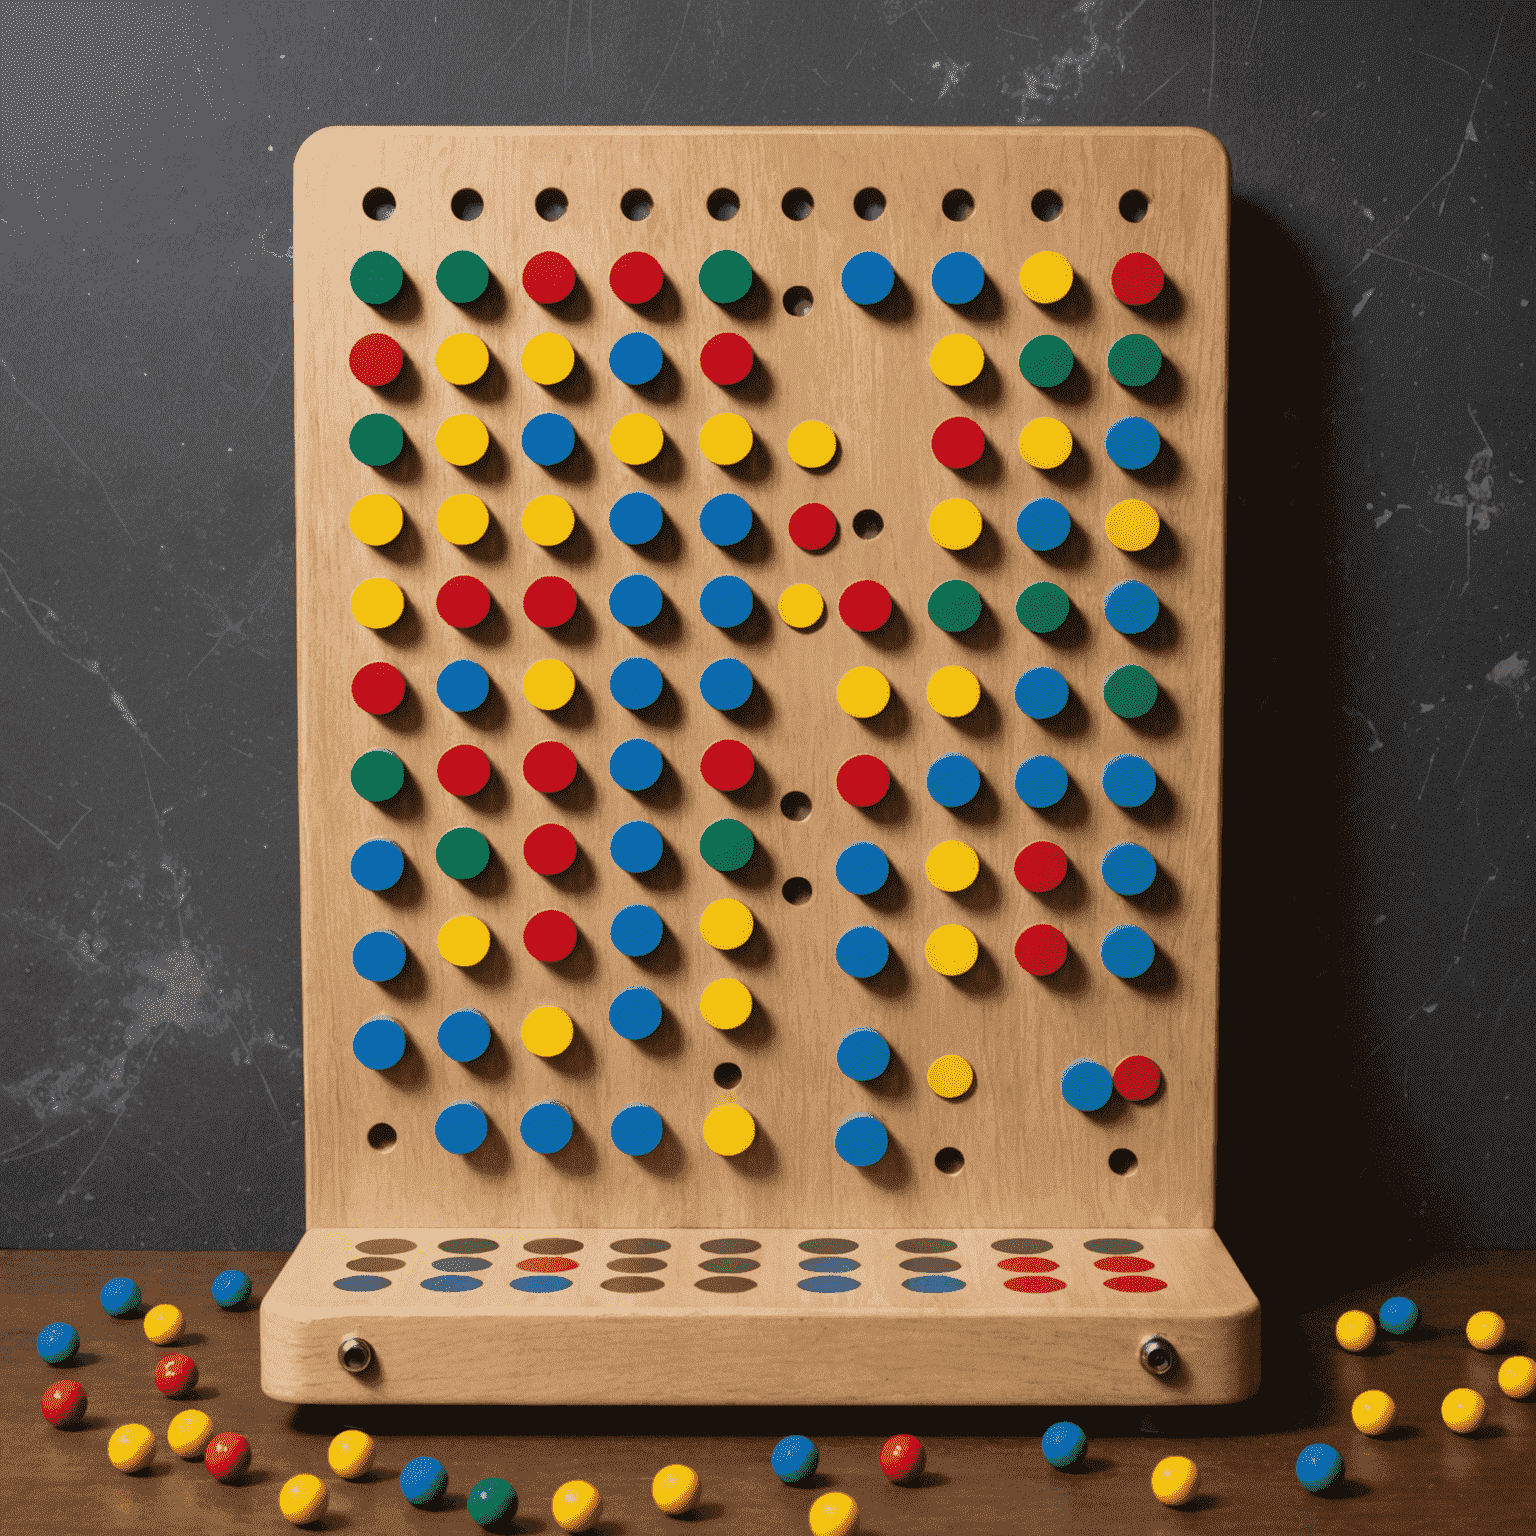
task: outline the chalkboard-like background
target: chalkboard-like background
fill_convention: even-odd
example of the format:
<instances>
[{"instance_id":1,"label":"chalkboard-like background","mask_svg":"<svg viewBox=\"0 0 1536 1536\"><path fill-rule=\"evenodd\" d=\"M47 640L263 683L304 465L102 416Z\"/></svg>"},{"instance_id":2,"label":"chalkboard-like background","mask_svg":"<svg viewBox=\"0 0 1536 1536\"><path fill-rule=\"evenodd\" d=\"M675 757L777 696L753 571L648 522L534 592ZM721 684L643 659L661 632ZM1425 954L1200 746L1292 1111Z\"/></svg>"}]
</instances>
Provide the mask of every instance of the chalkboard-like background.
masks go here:
<instances>
[{"instance_id":1,"label":"chalkboard-like background","mask_svg":"<svg viewBox=\"0 0 1536 1536\"><path fill-rule=\"evenodd\" d=\"M1522 5L1254 0L858 0L796 5L758 0L443 2L439 4L1 5L0 613L0 1242L37 1247L284 1247L303 1230L296 830L291 372L291 161L303 138L326 123L1195 123L1223 138L1235 168L1220 1227L1261 1288L1343 1284L1342 1269L1383 1264L1409 1246L1536 1244L1536 893L1533 889L1532 341L1533 12Z\"/></svg>"}]
</instances>

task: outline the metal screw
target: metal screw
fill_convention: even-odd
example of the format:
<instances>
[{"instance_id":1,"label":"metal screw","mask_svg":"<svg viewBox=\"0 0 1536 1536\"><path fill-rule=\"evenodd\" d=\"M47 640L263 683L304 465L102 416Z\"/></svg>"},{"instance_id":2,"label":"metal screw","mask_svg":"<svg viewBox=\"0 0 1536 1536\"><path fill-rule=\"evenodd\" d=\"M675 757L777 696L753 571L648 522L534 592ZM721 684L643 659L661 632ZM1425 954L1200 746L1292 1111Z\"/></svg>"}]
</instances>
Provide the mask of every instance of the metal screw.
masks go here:
<instances>
[{"instance_id":1,"label":"metal screw","mask_svg":"<svg viewBox=\"0 0 1536 1536\"><path fill-rule=\"evenodd\" d=\"M1179 1360L1174 1346L1162 1336L1155 1335L1144 1340L1140 1347L1139 1358L1142 1367L1152 1375L1162 1377L1171 1373Z\"/></svg>"},{"instance_id":2,"label":"metal screw","mask_svg":"<svg viewBox=\"0 0 1536 1536\"><path fill-rule=\"evenodd\" d=\"M338 1348L338 1359L343 1368L354 1375L366 1372L373 1362L373 1347L365 1340L356 1336L347 1336L341 1342Z\"/></svg>"}]
</instances>

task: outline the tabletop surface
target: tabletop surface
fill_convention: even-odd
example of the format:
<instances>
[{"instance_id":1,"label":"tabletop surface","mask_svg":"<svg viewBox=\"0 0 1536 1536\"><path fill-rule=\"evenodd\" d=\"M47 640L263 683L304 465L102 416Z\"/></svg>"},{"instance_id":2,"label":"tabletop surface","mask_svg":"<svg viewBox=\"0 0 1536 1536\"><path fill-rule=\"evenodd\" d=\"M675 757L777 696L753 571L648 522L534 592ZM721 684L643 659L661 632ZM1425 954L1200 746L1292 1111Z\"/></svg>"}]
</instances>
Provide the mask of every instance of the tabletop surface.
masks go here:
<instances>
[{"instance_id":1,"label":"tabletop surface","mask_svg":"<svg viewBox=\"0 0 1536 1536\"><path fill-rule=\"evenodd\" d=\"M312 1530L389 1532L471 1529L464 1494L482 1476L505 1476L520 1492L521 1512L502 1531L555 1532L549 1498L563 1480L586 1478L604 1495L598 1536L640 1536L698 1523L729 1532L803 1532L815 1493L840 1488L858 1501L862 1536L912 1536L943 1531L1059 1533L1173 1529L1219 1532L1492 1532L1516 1528L1536 1457L1536 1399L1511 1401L1495 1385L1499 1362L1536 1344L1536 1267L1529 1252L1483 1251L1443 1254L1298 1317L1266 1317L1266 1383L1251 1402L1232 1408L1155 1412L992 1409L695 1408L294 1408L265 1399L258 1388L258 1307L286 1255L278 1253L7 1252L0 1254L0 1333L7 1390L0 1399L0 1492L19 1532L47 1529L66 1500L75 1530L283 1530L276 1493L298 1471L320 1474L331 1493L328 1515ZM173 1346L197 1360L201 1378L192 1396L175 1404L156 1394L150 1372L163 1350L145 1340L138 1317L110 1320L96 1298L102 1282L120 1274L137 1279L148 1305L172 1300L186 1313L187 1333ZM180 1406L197 1406L253 1443L253 1469L228 1487L165 1450L163 1429ZM1374 1310L1394 1293L1417 1300L1422 1320L1412 1334L1349 1356L1332 1340L1333 1319L1348 1306ZM1148 1478L1159 1458L1179 1453L1196 1460L1202 1490L1187 1510L1165 1510L1152 1499ZM774 1441L791 1432L811 1435L821 1450L820 1470L811 1489L783 1487L768 1467ZM652 1506L649 1479L670 1462L690 1464L702 1477L702 1501L677 1523ZM367 1429L379 1445L370 1479L349 1485L327 1471L326 1442L346 1426ZM111 1470L104 1453L107 1434L124 1421L148 1424L160 1440L151 1469L130 1477ZM406 1460L426 1453L441 1459L449 1474L448 1494L426 1513L408 1505L394 1483ZM1306 1494L1292 1475L1297 1452L1316 1440L1333 1444L1346 1458L1346 1478L1326 1497ZM876 1460L884 1438L914 1432L927 1444L928 1470L915 1488L887 1485ZM81 1381L90 1399L84 1424L71 1432L50 1429L36 1406L46 1386L63 1375ZM1038 1450L1042 1430L1064 1416L1081 1423L1091 1439L1081 1471L1053 1472ZM1368 1387L1387 1391L1398 1405L1398 1427L1377 1441L1350 1424L1350 1402ZM1489 1404L1484 1428L1463 1438L1442 1425L1438 1404L1453 1388L1476 1388ZM58 1319L81 1330L82 1351L68 1367L48 1367L34 1353L35 1332ZM244 1268L255 1284L247 1307L222 1314L208 1293L212 1277L227 1266ZM1509 1326L1503 1347L1485 1356L1467 1345L1465 1319L1483 1308L1500 1312Z\"/></svg>"}]
</instances>

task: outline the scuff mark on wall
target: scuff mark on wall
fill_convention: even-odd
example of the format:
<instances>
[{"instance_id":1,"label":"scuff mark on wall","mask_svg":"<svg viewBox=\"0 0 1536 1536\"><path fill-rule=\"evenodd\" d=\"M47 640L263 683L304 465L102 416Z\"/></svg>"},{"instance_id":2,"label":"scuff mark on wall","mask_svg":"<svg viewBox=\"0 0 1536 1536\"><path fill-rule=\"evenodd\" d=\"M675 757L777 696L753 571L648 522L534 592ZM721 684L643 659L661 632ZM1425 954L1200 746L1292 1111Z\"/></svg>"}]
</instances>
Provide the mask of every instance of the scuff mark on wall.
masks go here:
<instances>
[{"instance_id":1,"label":"scuff mark on wall","mask_svg":"<svg viewBox=\"0 0 1536 1536\"><path fill-rule=\"evenodd\" d=\"M1517 651L1497 663L1486 675L1486 680L1508 691L1515 703L1517 713L1523 715L1521 701L1533 686L1527 678L1529 660Z\"/></svg>"},{"instance_id":2,"label":"scuff mark on wall","mask_svg":"<svg viewBox=\"0 0 1536 1536\"><path fill-rule=\"evenodd\" d=\"M1444 484L1436 488L1433 498L1438 505L1460 509L1463 513L1466 532L1466 560L1463 594L1471 584L1472 544L1473 532L1487 532L1501 508L1494 500L1494 483L1492 473L1494 451L1468 403L1467 413L1482 440L1482 446L1471 457L1463 476L1464 490L1453 493Z\"/></svg>"},{"instance_id":3,"label":"scuff mark on wall","mask_svg":"<svg viewBox=\"0 0 1536 1536\"><path fill-rule=\"evenodd\" d=\"M1467 516L1467 526L1486 534L1499 512L1499 506L1493 497L1493 448L1468 405L1467 413L1482 439L1482 446L1467 462L1467 469L1462 477L1463 490L1453 493L1443 484L1435 488L1435 500L1442 507L1459 507Z\"/></svg>"},{"instance_id":4,"label":"scuff mark on wall","mask_svg":"<svg viewBox=\"0 0 1536 1536\"><path fill-rule=\"evenodd\" d=\"M1045 119L1032 110L1036 106L1049 106L1059 97L1075 98L1082 92L1086 76L1106 59L1112 59L1124 69L1124 60L1119 45L1100 35L1102 0L1079 0L1066 14L1081 18L1082 36L1055 54L1041 67L1022 71L1022 81L1003 80L1001 93L1018 101L1016 120L1020 125L1040 123Z\"/></svg>"},{"instance_id":5,"label":"scuff mark on wall","mask_svg":"<svg viewBox=\"0 0 1536 1536\"><path fill-rule=\"evenodd\" d=\"M960 83L965 71L970 68L970 64L960 64L951 58L933 60L931 68L936 71L942 71L942 84L936 99L941 100L955 87Z\"/></svg>"},{"instance_id":6,"label":"scuff mark on wall","mask_svg":"<svg viewBox=\"0 0 1536 1536\"><path fill-rule=\"evenodd\" d=\"M1383 748L1385 744L1378 731L1373 721L1366 717L1362 711L1344 705L1343 711L1348 717L1359 720L1371 733L1371 739L1366 749L1368 753L1373 753Z\"/></svg>"},{"instance_id":7,"label":"scuff mark on wall","mask_svg":"<svg viewBox=\"0 0 1536 1536\"><path fill-rule=\"evenodd\" d=\"M1464 473L1464 489L1453 493L1444 484L1435 489L1434 499L1438 505L1461 509L1464 513L1466 527L1485 533L1501 509L1494 499L1492 468L1494 450L1485 443L1471 458Z\"/></svg>"}]
</instances>

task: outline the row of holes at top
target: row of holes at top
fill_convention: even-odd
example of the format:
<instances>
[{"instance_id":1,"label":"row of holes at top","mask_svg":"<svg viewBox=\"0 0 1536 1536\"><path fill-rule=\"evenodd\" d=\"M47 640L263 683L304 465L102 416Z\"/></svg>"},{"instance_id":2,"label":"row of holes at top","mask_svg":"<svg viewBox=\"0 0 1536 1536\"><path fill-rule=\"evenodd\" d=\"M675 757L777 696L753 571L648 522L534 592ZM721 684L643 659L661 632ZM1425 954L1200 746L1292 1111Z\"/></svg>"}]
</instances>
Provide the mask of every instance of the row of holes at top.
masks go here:
<instances>
[{"instance_id":1,"label":"row of holes at top","mask_svg":"<svg viewBox=\"0 0 1536 1536\"><path fill-rule=\"evenodd\" d=\"M706 208L711 218L726 222L740 213L741 197L729 188L717 188L706 198ZM455 192L449 202L454 216L463 221L477 220L484 211L484 196L470 187ZM867 187L856 193L852 203L857 216L868 222L880 218L886 210L886 195L877 188ZM628 220L641 221L649 217L655 206L650 192L635 187L622 194L619 209ZM564 216L570 204L566 194L557 188L545 188L535 197L535 210L542 219L552 222ZM946 193L940 203L946 219L957 222L969 219L975 211L975 199L968 191L956 188ZM393 216L397 205L393 192L377 186L365 194L362 207L368 218L383 221ZM781 198L782 213L793 222L807 219L815 208L812 194L804 188L792 188ZM1060 193L1043 188L1031 199L1031 211L1042 222L1052 221L1062 214L1065 205ZM1133 189L1124 193L1118 203L1120 215L1128 222L1139 222L1146 217L1150 204L1145 193Z\"/></svg>"}]
</instances>

